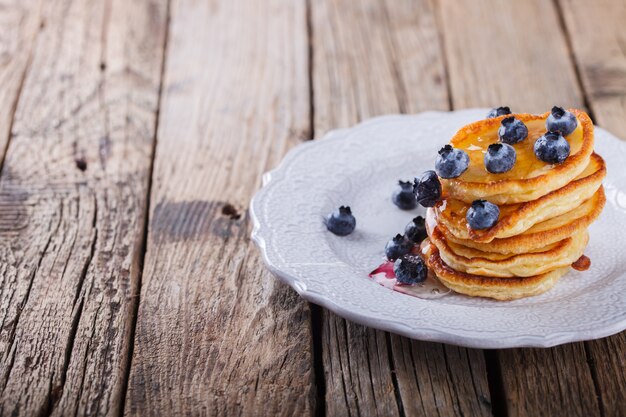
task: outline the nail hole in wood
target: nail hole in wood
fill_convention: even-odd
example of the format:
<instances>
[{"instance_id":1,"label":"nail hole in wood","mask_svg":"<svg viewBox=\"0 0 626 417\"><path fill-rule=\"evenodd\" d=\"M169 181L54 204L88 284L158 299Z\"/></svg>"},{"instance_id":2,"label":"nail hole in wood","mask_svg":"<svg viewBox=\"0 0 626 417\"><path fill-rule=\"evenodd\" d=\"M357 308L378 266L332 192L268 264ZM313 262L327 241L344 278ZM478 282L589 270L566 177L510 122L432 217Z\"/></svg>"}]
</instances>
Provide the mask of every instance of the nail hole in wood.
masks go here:
<instances>
[{"instance_id":1,"label":"nail hole in wood","mask_svg":"<svg viewBox=\"0 0 626 417\"><path fill-rule=\"evenodd\" d=\"M229 217L233 220L239 220L241 217L241 215L233 205L229 203L225 203L223 207L222 208L222 214Z\"/></svg>"},{"instance_id":2,"label":"nail hole in wood","mask_svg":"<svg viewBox=\"0 0 626 417\"><path fill-rule=\"evenodd\" d=\"M87 167L87 163L85 159L83 158L78 158L75 160L76 166L79 170L83 172L86 171Z\"/></svg>"}]
</instances>

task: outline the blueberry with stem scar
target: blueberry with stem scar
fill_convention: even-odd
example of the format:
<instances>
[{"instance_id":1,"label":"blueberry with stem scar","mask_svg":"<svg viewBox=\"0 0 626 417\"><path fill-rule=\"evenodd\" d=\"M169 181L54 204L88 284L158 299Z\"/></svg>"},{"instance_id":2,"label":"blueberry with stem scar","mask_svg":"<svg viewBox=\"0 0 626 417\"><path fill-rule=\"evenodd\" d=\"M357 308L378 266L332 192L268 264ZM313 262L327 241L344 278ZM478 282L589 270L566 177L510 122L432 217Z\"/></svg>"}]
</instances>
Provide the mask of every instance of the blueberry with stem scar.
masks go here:
<instances>
[{"instance_id":1,"label":"blueberry with stem scar","mask_svg":"<svg viewBox=\"0 0 626 417\"><path fill-rule=\"evenodd\" d=\"M400 234L398 234L388 242L385 247L385 253L386 257L390 260L394 260L410 252L414 244L404 236Z\"/></svg>"},{"instance_id":2,"label":"blueberry with stem scar","mask_svg":"<svg viewBox=\"0 0 626 417\"><path fill-rule=\"evenodd\" d=\"M420 283L425 281L427 277L427 268L422 258L418 255L406 254L394 262L394 273L398 282L402 284L409 285Z\"/></svg>"},{"instance_id":3,"label":"blueberry with stem scar","mask_svg":"<svg viewBox=\"0 0 626 417\"><path fill-rule=\"evenodd\" d=\"M546 120L546 127L549 132L558 133L564 136L571 134L576 128L578 123L575 115L572 113L558 106L554 106L551 110L551 113Z\"/></svg>"},{"instance_id":4,"label":"blueberry with stem scar","mask_svg":"<svg viewBox=\"0 0 626 417\"><path fill-rule=\"evenodd\" d=\"M434 171L430 170L425 172L419 177L415 178L414 183L414 191L418 203L424 207L433 207L440 198L442 190L441 184L437 175Z\"/></svg>"},{"instance_id":5,"label":"blueberry with stem scar","mask_svg":"<svg viewBox=\"0 0 626 417\"><path fill-rule=\"evenodd\" d=\"M338 236L344 236L348 235L354 231L356 224L356 220L351 211L350 206L341 206L328 215L325 220L325 223L328 230Z\"/></svg>"},{"instance_id":6,"label":"blueberry with stem scar","mask_svg":"<svg viewBox=\"0 0 626 417\"><path fill-rule=\"evenodd\" d=\"M498 206L485 200L475 200L466 213L466 220L468 224L472 229L477 230L487 229L495 225L498 220L500 212Z\"/></svg>"},{"instance_id":7,"label":"blueberry with stem scar","mask_svg":"<svg viewBox=\"0 0 626 417\"><path fill-rule=\"evenodd\" d=\"M409 210L413 209L417 207L417 202L415 196L413 192L413 185L411 182L399 181L398 184L398 188L393 192L392 196L392 200L394 204L398 207L403 210Z\"/></svg>"},{"instance_id":8,"label":"blueberry with stem scar","mask_svg":"<svg viewBox=\"0 0 626 417\"><path fill-rule=\"evenodd\" d=\"M435 163L435 171L439 177L449 179L459 177L462 173L466 171L469 166L469 162L470 162L468 154L462 150L453 148L451 145L446 145L439 150Z\"/></svg>"},{"instance_id":9,"label":"blueberry with stem scar","mask_svg":"<svg viewBox=\"0 0 626 417\"><path fill-rule=\"evenodd\" d=\"M563 136L558 133L552 132L548 132L537 139L534 145L534 153L538 159L544 162L552 164L559 164L565 161L570 154L570 146L568 141Z\"/></svg>"},{"instance_id":10,"label":"blueberry with stem scar","mask_svg":"<svg viewBox=\"0 0 626 417\"><path fill-rule=\"evenodd\" d=\"M502 107L493 108L488 112L487 117L488 118L495 118L503 115L507 115L512 113L509 107L507 106L500 106Z\"/></svg>"},{"instance_id":11,"label":"blueberry with stem scar","mask_svg":"<svg viewBox=\"0 0 626 417\"><path fill-rule=\"evenodd\" d=\"M501 120L501 124L498 130L498 135L501 142L506 143L511 145L520 142L525 139L528 135L528 129L526 125L520 120L519 120L514 117L508 117Z\"/></svg>"},{"instance_id":12,"label":"blueberry with stem scar","mask_svg":"<svg viewBox=\"0 0 626 417\"><path fill-rule=\"evenodd\" d=\"M516 161L516 153L514 148L510 145L503 143L494 143L489 146L484 156L484 165L488 172L497 174L506 172L512 169Z\"/></svg>"},{"instance_id":13,"label":"blueberry with stem scar","mask_svg":"<svg viewBox=\"0 0 626 417\"><path fill-rule=\"evenodd\" d=\"M420 243L426 238L427 234L425 224L425 219L421 216L416 216L411 222L406 225L405 230L405 236L410 240L415 243Z\"/></svg>"}]
</instances>

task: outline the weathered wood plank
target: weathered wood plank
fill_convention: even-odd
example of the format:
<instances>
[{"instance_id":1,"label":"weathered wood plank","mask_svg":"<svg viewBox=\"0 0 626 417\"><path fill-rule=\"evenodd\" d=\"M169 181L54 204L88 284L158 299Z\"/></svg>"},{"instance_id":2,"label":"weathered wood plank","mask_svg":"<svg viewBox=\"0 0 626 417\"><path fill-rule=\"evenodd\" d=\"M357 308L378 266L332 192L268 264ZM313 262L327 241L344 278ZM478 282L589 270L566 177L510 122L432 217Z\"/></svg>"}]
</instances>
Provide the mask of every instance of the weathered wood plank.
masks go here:
<instances>
[{"instance_id":1,"label":"weathered wood plank","mask_svg":"<svg viewBox=\"0 0 626 417\"><path fill-rule=\"evenodd\" d=\"M560 6L567 32L570 37L572 52L577 63L589 105L598 124L623 137L626 130L626 72L626 32L623 25L626 18L626 2L606 0L587 2L583 0L561 0Z\"/></svg>"},{"instance_id":2,"label":"weathered wood plank","mask_svg":"<svg viewBox=\"0 0 626 417\"><path fill-rule=\"evenodd\" d=\"M555 104L577 107L583 107L583 96L577 81L574 66L569 57L567 42L560 28L558 12L552 3L539 1L515 2L490 1L480 2L457 2L449 0L439 0L454 107L509 105L516 111L543 112ZM555 415L584 416L599 415L601 410L596 395L592 373L589 367L584 344L577 343L549 349L511 349L498 352L508 416L529 415Z\"/></svg>"},{"instance_id":3,"label":"weathered wood plank","mask_svg":"<svg viewBox=\"0 0 626 417\"><path fill-rule=\"evenodd\" d=\"M45 26L41 29L13 122L12 136L0 180L0 208L12 221L3 223L0 232L0 253L2 268L0 347L1 415L116 415L121 409L129 357L130 339L135 308L152 151L157 110L166 19L165 1L123 1L58 0L44 2L42 16Z\"/></svg>"},{"instance_id":4,"label":"weathered wood plank","mask_svg":"<svg viewBox=\"0 0 626 417\"><path fill-rule=\"evenodd\" d=\"M512 2L492 0L479 2L438 0L450 78L451 93L454 108L477 107L492 107L501 103L513 103L517 109L529 112L545 112L552 104L575 105L580 106L583 101L581 92L577 85L576 74L568 56L567 43L559 27L558 16L552 2L536 1Z\"/></svg>"},{"instance_id":5,"label":"weathered wood plank","mask_svg":"<svg viewBox=\"0 0 626 417\"><path fill-rule=\"evenodd\" d=\"M316 136L320 137L329 129L349 126L363 119L381 114L448 108L448 94L433 7L430 1L329 1L311 1L311 20L313 40L313 95ZM491 415L490 401L483 352L414 341L361 326L324 311L322 315L322 352L325 376L326 398L327 415ZM471 380L474 384L460 383Z\"/></svg>"},{"instance_id":6,"label":"weathered wood plank","mask_svg":"<svg viewBox=\"0 0 626 417\"><path fill-rule=\"evenodd\" d=\"M393 356L398 383L406 416L452 416L465 415L472 416L491 415L491 400L487 378L483 350L467 349L455 346L415 341L392 334Z\"/></svg>"},{"instance_id":7,"label":"weathered wood plank","mask_svg":"<svg viewBox=\"0 0 626 417\"><path fill-rule=\"evenodd\" d=\"M0 107L0 160L2 160L8 143L14 113L17 106L18 99L29 65L34 44L42 22L40 14L41 5L39 0L6 0L0 2L0 26L2 30L0 34L0 103L3 103Z\"/></svg>"},{"instance_id":8,"label":"weathered wood plank","mask_svg":"<svg viewBox=\"0 0 626 417\"><path fill-rule=\"evenodd\" d=\"M559 3L566 29L570 37L573 54L577 63L588 102L596 122L624 139L626 130L626 32L623 25L626 20L626 2L604 1L587 2L578 0L564 0ZM592 369L601 407L605 417L626 415L626 354L626 333L623 332L615 336L585 344Z\"/></svg>"},{"instance_id":9,"label":"weathered wood plank","mask_svg":"<svg viewBox=\"0 0 626 417\"><path fill-rule=\"evenodd\" d=\"M172 3L163 97L153 180L147 247L133 357L125 413L129 415L307 415L314 411L313 358L309 308L294 291L281 284L267 271L249 238L250 224L246 209L251 196L260 184L260 175L276 165L287 149L310 135L309 109L308 46L305 2L288 0L199 2L188 0L176 0Z\"/></svg>"},{"instance_id":10,"label":"weathered wood plank","mask_svg":"<svg viewBox=\"0 0 626 417\"><path fill-rule=\"evenodd\" d=\"M313 41L313 81L316 136L321 136L327 129L347 127L367 118L382 114L405 111L411 113L431 109L448 109L448 98L444 71L433 10L429 0L391 2L380 2L371 0L359 2L325 0L311 3L311 18Z\"/></svg>"}]
</instances>

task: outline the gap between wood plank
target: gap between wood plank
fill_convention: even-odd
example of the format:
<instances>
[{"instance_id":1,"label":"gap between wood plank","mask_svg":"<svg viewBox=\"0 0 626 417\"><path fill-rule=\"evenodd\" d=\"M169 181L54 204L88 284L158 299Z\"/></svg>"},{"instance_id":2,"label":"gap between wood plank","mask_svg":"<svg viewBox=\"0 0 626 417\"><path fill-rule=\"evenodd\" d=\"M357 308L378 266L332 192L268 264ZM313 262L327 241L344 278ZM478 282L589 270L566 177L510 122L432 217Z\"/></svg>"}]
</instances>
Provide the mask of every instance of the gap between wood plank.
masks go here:
<instances>
[{"instance_id":1,"label":"gap between wood plank","mask_svg":"<svg viewBox=\"0 0 626 417\"><path fill-rule=\"evenodd\" d=\"M488 383L490 392L492 413L494 417L508 417L506 402L506 398L503 385L502 373L497 350L483 350L486 365Z\"/></svg>"},{"instance_id":2,"label":"gap between wood plank","mask_svg":"<svg viewBox=\"0 0 626 417\"><path fill-rule=\"evenodd\" d=\"M567 49L568 55L572 64L576 78L576 82L578 85L582 94L583 106L595 125L595 117L588 97L588 93L582 80L582 75L575 56L572 44L572 41L565 22L562 8L560 4L559 0L552 0L555 10L559 27L563 35Z\"/></svg>"},{"instance_id":3,"label":"gap between wood plank","mask_svg":"<svg viewBox=\"0 0 626 417\"><path fill-rule=\"evenodd\" d=\"M322 307L312 303L308 303L311 314L311 324L313 347L313 366L315 386L315 396L314 413L315 417L325 417L326 413L326 391L325 376L323 358L323 351L322 328L323 326ZM309 112L309 131L307 140L315 140L315 117L314 94L313 67L313 28L312 21L311 0L305 0L306 28L308 40L308 48Z\"/></svg>"},{"instance_id":4,"label":"gap between wood plank","mask_svg":"<svg viewBox=\"0 0 626 417\"><path fill-rule=\"evenodd\" d=\"M405 417L406 415L398 382L395 363L393 355L393 350L391 340L391 336L389 332L385 332L385 337L387 346L389 365L391 374L391 378L394 390L394 393L400 417Z\"/></svg>"},{"instance_id":5,"label":"gap between wood plank","mask_svg":"<svg viewBox=\"0 0 626 417\"><path fill-rule=\"evenodd\" d=\"M601 395L601 391L594 359L590 351L589 342L585 341L583 344L585 355L593 383L598 402L600 417L605 417L605 412L603 399Z\"/></svg>"},{"instance_id":6,"label":"gap between wood plank","mask_svg":"<svg viewBox=\"0 0 626 417\"><path fill-rule=\"evenodd\" d=\"M167 57L171 19L171 8L172 0L167 0L166 5L165 28L164 38L162 48L163 51L161 63L159 85L157 95L157 105L153 131L154 133L152 151L150 157L150 165L148 171L146 199L144 209L145 214L141 236L139 262L139 270L132 309L133 313L127 351L128 352L124 372L124 379L122 385L122 394L118 409L118 416L123 416L125 412L125 408L133 356L134 352L135 339L140 299L145 257L147 251L148 237L148 228L150 217L150 212L152 188L152 181L154 170L154 165L156 150L158 143L158 128L162 103L164 79ZM100 68L106 68L104 61Z\"/></svg>"},{"instance_id":7,"label":"gap between wood plank","mask_svg":"<svg viewBox=\"0 0 626 417\"><path fill-rule=\"evenodd\" d=\"M596 119L591 106L588 93L582 80L581 68L579 66L574 53L571 36L566 25L562 7L559 0L553 0L553 4L555 8L560 29L564 37L568 52L569 57L575 73L577 83L582 93L583 103L587 112L594 123ZM604 404L602 400L601 391L594 359L591 353L589 342L585 341L583 344L586 360L593 383L596 396L598 400L599 412L601 417L605 416Z\"/></svg>"},{"instance_id":8,"label":"gap between wood plank","mask_svg":"<svg viewBox=\"0 0 626 417\"><path fill-rule=\"evenodd\" d=\"M306 0L305 3L306 23L306 27L308 39L308 59L309 97L309 132L307 140L313 140L315 137L315 117L314 94L313 67L313 26L312 21L311 0ZM320 334L320 342L321 340L321 332Z\"/></svg>"},{"instance_id":9,"label":"gap between wood plank","mask_svg":"<svg viewBox=\"0 0 626 417\"><path fill-rule=\"evenodd\" d=\"M398 67L398 60L395 53L398 49L397 45L389 29L392 25L392 21L389 16L386 3L381 4L383 16L387 23L385 26L386 28L386 33L390 47L388 52L389 52L394 89L395 89L398 105L398 112L406 115L408 106L407 99L406 87L402 78L400 69ZM399 408L402 414L403 410L399 403ZM388 340L388 344L390 345L390 340Z\"/></svg>"},{"instance_id":10,"label":"gap between wood plank","mask_svg":"<svg viewBox=\"0 0 626 417\"><path fill-rule=\"evenodd\" d=\"M445 87L447 91L448 105L448 110L451 111L454 109L453 93L449 69L449 64L447 56L445 41L444 37L440 3L437 0L433 6L433 12L435 20L435 27L437 31L441 57L443 68L445 84Z\"/></svg>"},{"instance_id":11,"label":"gap between wood plank","mask_svg":"<svg viewBox=\"0 0 626 417\"><path fill-rule=\"evenodd\" d=\"M315 380L316 398L314 413L315 417L324 417L326 414L326 394L325 377L322 347L323 349L322 332L323 321L322 314L322 307L312 303L309 303L309 307L311 312L311 324L313 344L313 363Z\"/></svg>"}]
</instances>

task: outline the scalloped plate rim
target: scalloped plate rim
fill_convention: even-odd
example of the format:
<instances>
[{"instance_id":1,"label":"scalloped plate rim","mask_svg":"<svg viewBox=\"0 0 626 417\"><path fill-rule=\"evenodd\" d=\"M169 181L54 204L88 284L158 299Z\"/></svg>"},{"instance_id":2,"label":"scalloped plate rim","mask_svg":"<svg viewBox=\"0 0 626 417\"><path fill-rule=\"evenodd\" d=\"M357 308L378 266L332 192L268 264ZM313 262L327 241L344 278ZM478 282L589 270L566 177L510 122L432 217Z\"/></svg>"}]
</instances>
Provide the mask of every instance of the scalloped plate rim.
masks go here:
<instances>
[{"instance_id":1,"label":"scalloped plate rim","mask_svg":"<svg viewBox=\"0 0 626 417\"><path fill-rule=\"evenodd\" d=\"M363 121L351 127L330 130L322 138L301 143L290 149L275 168L263 174L261 187L250 201L249 211L253 224L251 238L259 249L264 263L272 274L295 290L303 299L323 307L344 318L362 325L390 332L418 340L445 343L471 348L492 349L527 347L547 348L567 343L598 339L616 334L626 329L626 317L595 329L557 332L541 335L520 334L504 341L495 333L489 336L481 333L478 337L460 334L456 331L423 327L412 327L385 317L375 317L342 305L334 301L331 296L311 290L295 276L277 267L277 262L267 249L267 243L262 233L265 226L261 222L257 213L260 209L258 205L276 183L275 177L288 166L290 161L308 147L325 146L328 140L340 136L386 121L392 120L424 118L443 114L481 111L486 113L489 109L485 108L470 108L453 111L444 111L436 110L413 114L391 114L374 117ZM604 130L596 126L596 129ZM610 132L605 132L612 136Z\"/></svg>"}]
</instances>

